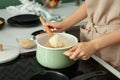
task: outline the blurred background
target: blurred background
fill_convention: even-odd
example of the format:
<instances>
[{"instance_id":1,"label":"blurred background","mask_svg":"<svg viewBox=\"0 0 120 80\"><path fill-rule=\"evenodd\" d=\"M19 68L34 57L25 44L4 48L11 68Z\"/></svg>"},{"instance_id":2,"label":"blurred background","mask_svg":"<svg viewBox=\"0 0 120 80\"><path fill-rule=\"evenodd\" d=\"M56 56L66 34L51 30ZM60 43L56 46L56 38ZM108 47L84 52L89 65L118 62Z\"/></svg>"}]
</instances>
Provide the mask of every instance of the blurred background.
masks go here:
<instances>
[{"instance_id":1,"label":"blurred background","mask_svg":"<svg viewBox=\"0 0 120 80\"><path fill-rule=\"evenodd\" d=\"M0 9L7 7L11 5L12 6L21 4L19 0L0 0ZM62 0L62 3L73 2L75 0ZM38 2L42 4L42 0L36 0L34 1Z\"/></svg>"}]
</instances>

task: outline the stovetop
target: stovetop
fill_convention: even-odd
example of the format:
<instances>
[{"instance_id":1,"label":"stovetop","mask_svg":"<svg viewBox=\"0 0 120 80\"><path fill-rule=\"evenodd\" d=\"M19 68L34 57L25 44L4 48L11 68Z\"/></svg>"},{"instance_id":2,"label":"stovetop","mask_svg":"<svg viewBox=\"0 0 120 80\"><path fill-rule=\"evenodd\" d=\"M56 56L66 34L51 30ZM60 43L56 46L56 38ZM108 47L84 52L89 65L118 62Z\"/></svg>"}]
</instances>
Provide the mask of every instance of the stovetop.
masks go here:
<instances>
[{"instance_id":1,"label":"stovetop","mask_svg":"<svg viewBox=\"0 0 120 80\"><path fill-rule=\"evenodd\" d=\"M70 79L78 75L80 75L90 72L102 70L106 72L107 74L104 76L97 76L86 80L120 80L110 72L107 70L97 62L94 59L90 58L89 60L85 61L80 60L75 63L75 64L70 67L62 69L56 69L58 70L51 69L44 67L37 62L35 55L36 52L28 52L30 53L26 53L21 55L16 59L13 61L7 63L1 64L0 65L0 80L29 80L33 75L41 70L52 70L60 72L66 75L68 75L66 76Z\"/></svg>"},{"instance_id":2,"label":"stovetop","mask_svg":"<svg viewBox=\"0 0 120 80\"><path fill-rule=\"evenodd\" d=\"M35 54L36 52L34 51L32 52L24 53L22 54L16 59L10 62L2 64L0 64L0 80L30 80L30 79L33 75L41 70L52 70L60 72L64 74L70 79L78 75L80 75L85 74L90 72L102 70L106 72L106 75L104 76L99 76L93 77L89 79L86 80L119 80L115 75L110 72L97 62L94 59L90 58L90 59L86 61L80 60L78 61L73 65L67 68L54 70L55 69L51 69L44 67L38 63L35 56L36 56ZM79 33L79 28L77 27L71 29L66 31L68 33L75 35L78 39L80 42Z\"/></svg>"}]
</instances>

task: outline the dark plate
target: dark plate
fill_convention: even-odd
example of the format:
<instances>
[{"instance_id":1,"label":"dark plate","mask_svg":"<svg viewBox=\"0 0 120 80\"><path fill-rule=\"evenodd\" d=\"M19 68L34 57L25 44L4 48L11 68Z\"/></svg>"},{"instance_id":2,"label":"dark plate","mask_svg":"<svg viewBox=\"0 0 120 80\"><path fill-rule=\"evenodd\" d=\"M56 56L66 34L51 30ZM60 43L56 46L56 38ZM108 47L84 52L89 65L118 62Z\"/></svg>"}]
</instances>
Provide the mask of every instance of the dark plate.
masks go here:
<instances>
[{"instance_id":1,"label":"dark plate","mask_svg":"<svg viewBox=\"0 0 120 80\"><path fill-rule=\"evenodd\" d=\"M14 27L14 26L17 27L31 27L38 26L40 23L39 18L35 20L30 20L27 22L23 22L25 21L21 22L14 20L14 17L10 17L7 21L10 25ZM26 19L26 21L27 21L27 20Z\"/></svg>"},{"instance_id":2,"label":"dark plate","mask_svg":"<svg viewBox=\"0 0 120 80\"><path fill-rule=\"evenodd\" d=\"M20 23L33 22L39 20L39 16L32 14L20 14L22 15L17 15L13 17L12 16L12 20L16 21L16 22Z\"/></svg>"}]
</instances>

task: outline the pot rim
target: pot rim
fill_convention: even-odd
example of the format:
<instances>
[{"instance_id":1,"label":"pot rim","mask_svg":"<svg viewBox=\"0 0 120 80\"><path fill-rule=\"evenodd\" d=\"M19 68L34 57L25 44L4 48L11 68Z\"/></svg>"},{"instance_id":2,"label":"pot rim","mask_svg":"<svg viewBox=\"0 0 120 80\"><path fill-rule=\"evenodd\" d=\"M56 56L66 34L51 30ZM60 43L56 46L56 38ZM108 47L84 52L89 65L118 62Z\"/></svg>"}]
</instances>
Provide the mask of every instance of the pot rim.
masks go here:
<instances>
[{"instance_id":1,"label":"pot rim","mask_svg":"<svg viewBox=\"0 0 120 80\"><path fill-rule=\"evenodd\" d=\"M61 50L68 49L72 47L79 42L78 41L78 40L74 35L66 33L56 33L59 34L65 34L69 35L73 37L75 41L75 43L69 46L60 48L54 48L46 47L42 45L40 45L38 41L39 39L36 40L37 47L38 46L39 46L46 49L55 50ZM46 33L42 35L40 36L44 36L48 34Z\"/></svg>"}]
</instances>

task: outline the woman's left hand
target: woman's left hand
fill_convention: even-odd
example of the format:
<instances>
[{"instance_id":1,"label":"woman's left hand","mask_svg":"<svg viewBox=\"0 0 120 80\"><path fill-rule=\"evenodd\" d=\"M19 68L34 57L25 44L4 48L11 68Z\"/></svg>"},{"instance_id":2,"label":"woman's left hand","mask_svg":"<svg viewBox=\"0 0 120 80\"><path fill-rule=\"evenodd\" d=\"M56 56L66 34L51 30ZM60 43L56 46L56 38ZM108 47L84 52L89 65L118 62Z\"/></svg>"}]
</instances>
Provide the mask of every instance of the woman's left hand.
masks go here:
<instances>
[{"instance_id":1,"label":"woman's left hand","mask_svg":"<svg viewBox=\"0 0 120 80\"><path fill-rule=\"evenodd\" d=\"M90 40L89 42L81 42L77 44L72 48L64 53L64 55L68 56L70 59L76 60L80 59L84 60L88 60L97 50L94 45L94 42L93 44Z\"/></svg>"}]
</instances>

